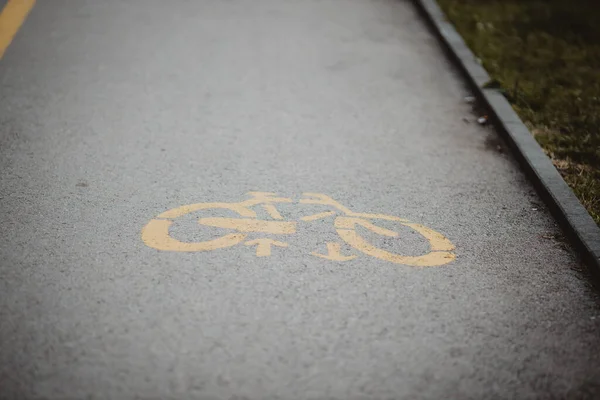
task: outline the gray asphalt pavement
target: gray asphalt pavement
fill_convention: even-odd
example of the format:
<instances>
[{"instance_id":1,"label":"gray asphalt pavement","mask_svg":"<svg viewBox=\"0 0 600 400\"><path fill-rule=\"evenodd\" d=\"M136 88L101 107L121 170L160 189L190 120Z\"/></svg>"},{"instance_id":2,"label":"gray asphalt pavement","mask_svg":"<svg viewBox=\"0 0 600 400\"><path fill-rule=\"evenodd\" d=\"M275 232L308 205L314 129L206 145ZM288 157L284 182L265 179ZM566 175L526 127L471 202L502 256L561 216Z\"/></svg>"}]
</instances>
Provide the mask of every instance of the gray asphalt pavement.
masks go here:
<instances>
[{"instance_id":1,"label":"gray asphalt pavement","mask_svg":"<svg viewBox=\"0 0 600 400\"><path fill-rule=\"evenodd\" d=\"M476 124L460 78L409 1L396 0L118 1L38 1L0 63L0 397L10 399L579 399L600 397L600 301L572 251L560 239L560 230L492 129Z\"/></svg>"}]
</instances>

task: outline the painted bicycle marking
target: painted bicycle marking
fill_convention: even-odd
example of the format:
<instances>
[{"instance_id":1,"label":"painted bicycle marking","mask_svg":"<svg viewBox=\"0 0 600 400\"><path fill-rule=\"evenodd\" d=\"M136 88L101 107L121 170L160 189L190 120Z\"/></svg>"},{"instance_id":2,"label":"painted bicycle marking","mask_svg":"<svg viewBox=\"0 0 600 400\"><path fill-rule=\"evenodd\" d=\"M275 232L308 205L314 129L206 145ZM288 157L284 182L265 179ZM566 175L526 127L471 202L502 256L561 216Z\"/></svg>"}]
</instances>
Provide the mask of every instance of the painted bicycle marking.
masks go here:
<instances>
[{"instance_id":1,"label":"painted bicycle marking","mask_svg":"<svg viewBox=\"0 0 600 400\"><path fill-rule=\"evenodd\" d=\"M190 204L175 208L162 213L150 221L142 230L142 239L147 246L158 250L180 252L200 252L228 248L242 243L246 246L254 246L258 257L271 256L274 247L284 248L289 247L288 243L268 238L261 238L246 241L249 233L261 233L275 235L294 235L297 231L298 223L307 223L335 216L333 221L334 227L341 240L360 253L393 263L418 267L441 266L455 260L454 245L442 234L430 228L398 217L381 214L359 213L350 210L327 195L315 193L305 193L296 204L325 205L332 210L302 217L297 221L286 221L275 205L281 203L295 203L291 198L277 197L276 193L266 192L250 192L247 200L229 203L223 202ZM378 220L395 222L414 230L428 241L430 249L428 253L417 256L410 256L394 253L381 249L370 243L358 233L356 227L360 226L378 235L394 238L400 237L397 232L375 225ZM170 236L170 228L176 219L190 213L202 210L229 210L238 214L241 218L215 217L202 217L197 220L200 225L228 230L229 232L218 238L199 242L182 242ZM340 242L328 242L326 255L311 251L311 255L329 260L342 262L356 259L360 254L342 255ZM253 207L261 206L272 219L268 220L259 219Z\"/></svg>"}]
</instances>

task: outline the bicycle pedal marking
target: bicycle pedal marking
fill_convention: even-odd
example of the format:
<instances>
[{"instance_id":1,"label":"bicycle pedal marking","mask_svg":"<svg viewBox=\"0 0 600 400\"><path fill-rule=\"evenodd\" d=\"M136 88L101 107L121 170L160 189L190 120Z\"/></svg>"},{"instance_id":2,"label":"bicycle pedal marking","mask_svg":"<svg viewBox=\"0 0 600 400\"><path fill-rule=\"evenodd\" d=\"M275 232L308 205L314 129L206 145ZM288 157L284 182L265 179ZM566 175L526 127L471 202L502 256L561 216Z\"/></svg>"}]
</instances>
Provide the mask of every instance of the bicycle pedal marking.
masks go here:
<instances>
[{"instance_id":1,"label":"bicycle pedal marking","mask_svg":"<svg viewBox=\"0 0 600 400\"><path fill-rule=\"evenodd\" d=\"M350 210L327 195L316 193L304 193L302 198L294 204L323 205L334 209L328 211L305 215L297 221L286 221L276 206L279 203L295 203L291 198L277 197L277 193L267 192L248 192L250 198L236 203L216 202L185 205L163 212L146 224L141 232L142 240L147 246L161 251L190 252L211 251L231 247L242 243L246 246L255 247L256 257L267 257L272 255L274 247L282 249L289 247L289 243L268 238L247 239L249 233L259 233L275 235L295 235L299 222L304 224L333 217L334 228L340 238L340 242L328 242L326 255L313 251L310 255L329 260L341 262L353 260L363 254L393 263L417 267L441 266L455 260L454 246L448 238L433 229L398 217L381 214L359 213ZM390 221L412 229L428 241L430 249L428 253L418 256L409 256L393 253L375 246L360 235L355 227L360 226L380 236L398 238L398 232L376 225L377 220ZM202 217L197 219L199 225L222 229L229 231L222 236L215 239L198 242L182 242L170 236L170 228L176 219L199 210L228 210L238 214L240 218L220 217ZM272 220L259 219L256 212L252 208L260 205ZM356 251L356 254L345 254L340 246L344 243Z\"/></svg>"},{"instance_id":2,"label":"bicycle pedal marking","mask_svg":"<svg viewBox=\"0 0 600 400\"><path fill-rule=\"evenodd\" d=\"M252 246L256 245L256 256L260 257L269 256L271 255L271 246L288 247L288 243L277 241L271 239L265 238L260 239L256 239L243 243L247 246Z\"/></svg>"},{"instance_id":3,"label":"bicycle pedal marking","mask_svg":"<svg viewBox=\"0 0 600 400\"><path fill-rule=\"evenodd\" d=\"M311 255L330 260L337 261L346 261L354 259L358 257L358 255L354 255L346 256L342 255L341 250L341 245L336 242L328 242L327 245L328 254L320 254L316 252L312 252Z\"/></svg>"}]
</instances>

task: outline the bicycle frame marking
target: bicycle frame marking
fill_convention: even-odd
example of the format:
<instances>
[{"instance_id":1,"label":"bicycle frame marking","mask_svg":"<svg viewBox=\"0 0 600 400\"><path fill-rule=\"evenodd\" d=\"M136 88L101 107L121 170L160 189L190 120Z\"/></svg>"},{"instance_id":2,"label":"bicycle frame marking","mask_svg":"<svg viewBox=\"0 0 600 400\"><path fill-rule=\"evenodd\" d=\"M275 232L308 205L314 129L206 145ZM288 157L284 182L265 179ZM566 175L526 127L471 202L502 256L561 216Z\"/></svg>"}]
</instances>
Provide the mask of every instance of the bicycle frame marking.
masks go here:
<instances>
[{"instance_id":1,"label":"bicycle frame marking","mask_svg":"<svg viewBox=\"0 0 600 400\"><path fill-rule=\"evenodd\" d=\"M148 223L142 230L142 239L147 246L163 251L192 252L210 251L230 247L244 242L249 233L259 233L279 235L291 235L297 232L297 221L286 221L274 204L294 202L291 198L277 197L275 193L267 192L249 192L250 198L239 203L200 203L182 206L162 213ZM324 194L312 193L304 193L298 204L312 204L329 206L337 211L328 211L302 217L299 220L305 223L334 216L334 227L341 240L360 253L393 263L417 267L441 266L455 260L454 245L447 238L437 231L401 218L382 214L356 213ZM413 229L429 242L430 250L427 254L416 256L407 256L380 249L368 242L357 232L356 227L360 226L378 235L395 238L399 236L397 232L374 225L375 220L391 221ZM236 231L215 239L193 243L180 241L170 236L169 230L175 219L193 212L212 209L225 209L236 213L242 218L207 217L197 219L200 225ZM278 241L267 238L260 238L245 242L245 246L255 246L258 258L272 255L272 246L283 248L288 247L288 243ZM327 242L327 254L312 252L311 255L333 261L345 262L357 258L359 254L343 255L341 249L341 244L337 242ZM252 208L261 205L273 220L260 220Z\"/></svg>"}]
</instances>

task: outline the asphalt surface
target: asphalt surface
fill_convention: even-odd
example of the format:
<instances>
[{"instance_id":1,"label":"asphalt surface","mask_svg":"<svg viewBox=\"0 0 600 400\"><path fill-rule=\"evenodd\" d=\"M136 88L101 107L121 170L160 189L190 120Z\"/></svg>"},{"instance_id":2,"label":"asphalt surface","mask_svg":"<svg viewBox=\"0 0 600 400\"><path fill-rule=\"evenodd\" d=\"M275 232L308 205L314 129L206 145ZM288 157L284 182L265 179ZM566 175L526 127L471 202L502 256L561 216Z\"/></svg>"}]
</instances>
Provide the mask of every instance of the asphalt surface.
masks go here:
<instances>
[{"instance_id":1,"label":"asphalt surface","mask_svg":"<svg viewBox=\"0 0 600 400\"><path fill-rule=\"evenodd\" d=\"M597 398L600 394L600 301L572 251L561 240L557 226L491 128L476 125L463 84L410 2L397 0L123 1L39 1L0 62L0 397L8 399L48 398L155 399L504 399ZM157 250L142 239L142 229L162 212L192 203L240 203L254 191L273 192L292 201L274 204L284 221L295 221L295 234L247 233L247 241L271 238L288 247L271 246L271 255L257 256L258 246L241 243L231 247L199 252ZM396 216L433 229L453 243L456 259L440 266L417 267L372 257L343 241L334 216L307 222L299 218L332 210L328 205L300 203L307 192L326 194L354 212ZM413 257L430 252L429 241L409 227L392 220L371 220L375 225L399 232L396 238L379 235L362 226L354 229L378 248ZM242 218L234 209L202 209L172 220L169 236L184 244L212 240L236 230L198 225L198 218ZM337 243L344 261L324 259L328 243ZM257 204L258 219L277 221L277 215Z\"/></svg>"}]
</instances>

